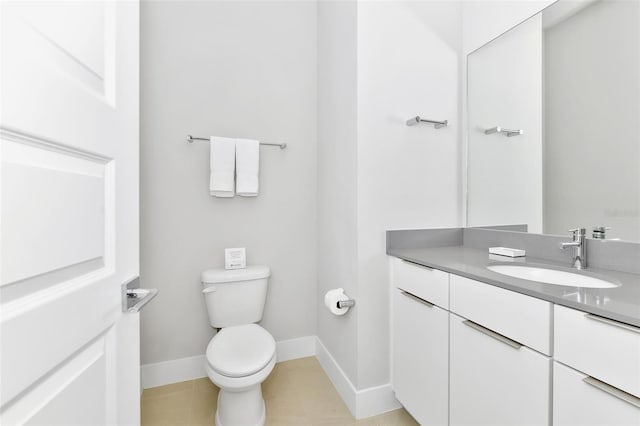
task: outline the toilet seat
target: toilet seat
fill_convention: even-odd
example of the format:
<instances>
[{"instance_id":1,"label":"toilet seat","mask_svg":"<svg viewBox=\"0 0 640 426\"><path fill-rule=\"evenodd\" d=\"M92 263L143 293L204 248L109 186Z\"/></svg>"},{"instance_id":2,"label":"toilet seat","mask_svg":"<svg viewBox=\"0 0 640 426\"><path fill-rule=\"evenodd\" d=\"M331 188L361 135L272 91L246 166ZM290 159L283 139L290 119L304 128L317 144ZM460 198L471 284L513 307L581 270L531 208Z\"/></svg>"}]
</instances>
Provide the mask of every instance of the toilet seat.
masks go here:
<instances>
[{"instance_id":1,"label":"toilet seat","mask_svg":"<svg viewBox=\"0 0 640 426\"><path fill-rule=\"evenodd\" d=\"M275 339L264 329L256 324L241 325L223 328L216 334L207 347L206 356L208 366L214 371L220 375L231 378L238 378L250 376L259 372L272 362L275 355Z\"/></svg>"}]
</instances>

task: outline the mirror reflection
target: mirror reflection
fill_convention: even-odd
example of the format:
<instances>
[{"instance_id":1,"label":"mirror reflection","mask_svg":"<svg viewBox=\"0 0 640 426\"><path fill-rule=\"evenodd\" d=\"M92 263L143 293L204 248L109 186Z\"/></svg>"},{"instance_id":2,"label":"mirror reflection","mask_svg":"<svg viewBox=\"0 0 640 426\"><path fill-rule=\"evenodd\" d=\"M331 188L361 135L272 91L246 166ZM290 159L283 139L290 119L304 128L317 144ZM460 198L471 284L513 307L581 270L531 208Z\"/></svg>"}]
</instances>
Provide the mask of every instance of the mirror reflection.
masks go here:
<instances>
[{"instance_id":1,"label":"mirror reflection","mask_svg":"<svg viewBox=\"0 0 640 426\"><path fill-rule=\"evenodd\" d=\"M640 242L640 2L619 0L581 2L560 0L468 56L468 141L467 226L526 224L529 232L566 235L568 228L586 227L591 237L593 227L606 227L606 237Z\"/></svg>"}]
</instances>

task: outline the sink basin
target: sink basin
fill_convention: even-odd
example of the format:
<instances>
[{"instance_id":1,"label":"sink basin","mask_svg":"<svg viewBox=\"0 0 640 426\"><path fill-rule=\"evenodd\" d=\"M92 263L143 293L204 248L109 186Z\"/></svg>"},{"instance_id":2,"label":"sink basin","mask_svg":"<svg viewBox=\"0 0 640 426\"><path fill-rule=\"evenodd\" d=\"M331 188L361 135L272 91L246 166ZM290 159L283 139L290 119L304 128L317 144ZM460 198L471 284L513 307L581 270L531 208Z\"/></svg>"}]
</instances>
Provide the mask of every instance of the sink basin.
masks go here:
<instances>
[{"instance_id":1,"label":"sink basin","mask_svg":"<svg viewBox=\"0 0 640 426\"><path fill-rule=\"evenodd\" d=\"M575 273L538 267L519 265L493 265L486 267L492 271L501 274L522 279L556 285L577 287L590 288L611 288L618 287L618 284L594 277Z\"/></svg>"}]
</instances>

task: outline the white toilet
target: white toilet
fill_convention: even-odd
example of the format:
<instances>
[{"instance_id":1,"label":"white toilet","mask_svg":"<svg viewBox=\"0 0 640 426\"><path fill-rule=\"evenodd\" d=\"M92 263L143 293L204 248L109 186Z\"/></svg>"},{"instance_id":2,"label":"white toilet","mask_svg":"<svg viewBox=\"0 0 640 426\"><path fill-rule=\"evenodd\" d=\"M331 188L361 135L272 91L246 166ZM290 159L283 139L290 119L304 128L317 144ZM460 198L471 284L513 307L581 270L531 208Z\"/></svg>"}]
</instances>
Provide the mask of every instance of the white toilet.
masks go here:
<instances>
[{"instance_id":1,"label":"white toilet","mask_svg":"<svg viewBox=\"0 0 640 426\"><path fill-rule=\"evenodd\" d=\"M220 329L207 346L205 368L211 381L220 388L215 423L219 426L244 426L264 424L266 413L260 385L271 372L276 362L276 348L275 341L269 332L255 323L262 319L267 292L267 288L270 271L267 266L251 266L244 269L231 270L217 269L205 270L202 274L203 291L211 326Z\"/></svg>"}]
</instances>

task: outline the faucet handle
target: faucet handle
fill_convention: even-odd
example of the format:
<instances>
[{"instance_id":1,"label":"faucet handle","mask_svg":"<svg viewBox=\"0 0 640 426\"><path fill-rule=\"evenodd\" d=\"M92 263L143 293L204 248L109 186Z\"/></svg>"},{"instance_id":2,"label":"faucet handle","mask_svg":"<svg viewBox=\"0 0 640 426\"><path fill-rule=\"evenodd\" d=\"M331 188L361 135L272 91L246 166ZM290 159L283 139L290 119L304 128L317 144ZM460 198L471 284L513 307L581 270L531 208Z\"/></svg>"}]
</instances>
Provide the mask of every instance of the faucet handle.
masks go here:
<instances>
[{"instance_id":1,"label":"faucet handle","mask_svg":"<svg viewBox=\"0 0 640 426\"><path fill-rule=\"evenodd\" d=\"M607 231L612 229L611 227L601 226L596 226L598 227L593 227L593 238L598 239L605 239L606 237L606 233Z\"/></svg>"},{"instance_id":2,"label":"faucet handle","mask_svg":"<svg viewBox=\"0 0 640 426\"><path fill-rule=\"evenodd\" d=\"M569 229L568 232L569 232L573 235L574 239L576 236L585 236L586 234L586 228L576 228L572 229Z\"/></svg>"}]
</instances>

